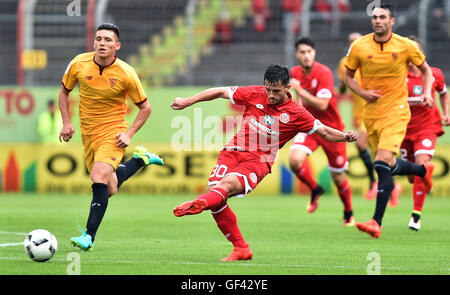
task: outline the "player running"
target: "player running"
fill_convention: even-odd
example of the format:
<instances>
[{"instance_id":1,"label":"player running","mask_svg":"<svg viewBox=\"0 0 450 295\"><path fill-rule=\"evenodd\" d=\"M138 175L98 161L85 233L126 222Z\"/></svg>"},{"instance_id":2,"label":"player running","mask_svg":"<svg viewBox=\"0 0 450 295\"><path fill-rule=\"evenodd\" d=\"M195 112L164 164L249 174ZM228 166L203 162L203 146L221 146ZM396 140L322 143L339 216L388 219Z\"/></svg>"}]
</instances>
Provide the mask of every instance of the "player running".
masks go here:
<instances>
[{"instance_id":1,"label":"player running","mask_svg":"<svg viewBox=\"0 0 450 295\"><path fill-rule=\"evenodd\" d=\"M417 66L424 78L424 93L422 97L422 102L428 104L432 103L431 92L432 74L423 54L414 42L391 31L395 21L392 6L386 3L382 3L373 9L371 21L374 32L361 37L353 43L348 52L348 59L346 64L345 83L355 92L366 101L363 114L364 123L368 133L369 141L372 151L376 154L374 168L378 175L378 191L374 216L369 222L356 222L357 228L377 238L381 235L382 220L392 191L394 187L393 175L416 175L422 177L425 191L429 192L433 186L431 177L434 167L430 162L420 165L415 164L403 159L396 159L410 119L410 111L408 105L408 92L406 82L407 71L409 61ZM360 68L363 85L362 87L354 80L355 72Z\"/></svg>"},{"instance_id":2,"label":"player running","mask_svg":"<svg viewBox=\"0 0 450 295\"><path fill-rule=\"evenodd\" d=\"M360 159L362 160L367 171L367 174L370 180L369 190L365 193L365 197L368 201L377 197L378 183L375 178L373 168L373 164L368 149L368 138L367 131L364 125L363 117L362 115L366 101L351 90L354 122L354 125L358 133L358 139L356 142L356 146L358 150ZM344 81L345 67L347 60L347 56L344 56L341 60L338 67L338 76L340 80L340 84L339 89L341 94L345 94L347 87ZM403 190L403 186L399 183L395 183L394 188L391 194L391 198L388 204L393 207L398 204L398 199ZM357 32L349 33L348 40L349 47L355 41L363 35ZM355 73L355 79L359 85L363 85L359 68Z\"/></svg>"},{"instance_id":3,"label":"player running","mask_svg":"<svg viewBox=\"0 0 450 295\"><path fill-rule=\"evenodd\" d=\"M344 132L328 127L315 118L306 110L293 101L289 91L289 83L290 77L288 68L274 64L267 66L264 76L264 86L228 87L210 88L188 98L175 98L171 106L175 110L181 110L199 102L222 98L228 98L234 104L245 106L243 117L240 129L234 137L222 150L214 167L208 181L207 193L202 194L194 200L182 203L173 210L175 216L180 217L186 215L198 214L205 210L211 210L212 215L222 233L233 244L234 248L230 255L221 261L246 260L252 259L253 254L238 228L236 216L228 204L228 199L234 196L244 196L251 192L262 180L270 172L278 151L282 147L299 132L315 133L331 141L346 141L351 142L356 140L357 134L353 131Z\"/></svg>"},{"instance_id":4,"label":"player running","mask_svg":"<svg viewBox=\"0 0 450 295\"><path fill-rule=\"evenodd\" d=\"M334 84L333 73L327 66L315 61L316 52L314 42L308 38L300 38L295 43L296 53L296 57L300 64L291 69L291 85L300 99L300 103L316 118L326 125L335 129L342 131L346 128L337 107L334 89ZM294 172L298 179L305 183L311 190L311 198L307 208L307 213L313 213L318 207L318 200L320 195L324 193L324 189L315 181L312 174L306 165L304 165L305 159L321 145L328 159L328 164L334 184L336 185L339 195L344 206L344 226L351 226L355 225L352 208L352 194L350 185L344 172L348 169L348 165L345 142L329 142L318 134L298 133L291 147L289 160L291 169Z\"/></svg>"},{"instance_id":5,"label":"player running","mask_svg":"<svg viewBox=\"0 0 450 295\"><path fill-rule=\"evenodd\" d=\"M108 204L108 200L118 189L123 182L138 171L142 167L152 164L163 165L163 161L158 156L148 153L144 147L136 147L132 159L120 165L125 152L125 148L129 145L134 134L144 125L151 113L151 107L137 74L132 67L116 57L115 53L121 46L119 39L119 29L115 24L106 23L98 25L94 43L95 52L84 53L77 56L70 62L65 71L59 96L59 105L63 121L63 125L59 138L68 143L74 134L74 127L70 120L69 109L69 94L78 82L80 99L79 112L81 127L81 136L84 148L86 165L90 173L93 196L86 228L79 237L73 237L71 241L73 245L87 251L93 247L96 233L102 220ZM126 110L126 96L130 97L140 110L131 126L127 129L129 123L125 120Z\"/></svg>"},{"instance_id":6,"label":"player running","mask_svg":"<svg viewBox=\"0 0 450 295\"><path fill-rule=\"evenodd\" d=\"M411 119L408 125L406 135L401 146L401 153L402 157L419 165L430 162L435 150L436 141L438 137L444 134L442 126L450 126L450 119L448 111L448 94L443 73L439 68L431 67L433 75L433 81L431 94L434 100L433 107L429 108L421 104L421 97L424 87L421 71L410 62L407 81L408 89L408 101L411 112ZM413 184L413 209L411 218L408 225L410 229L417 231L421 228L420 220L425 199L427 194L422 179L417 177L409 177ZM441 123L441 115L436 103L435 94L438 90L440 97L440 101L443 112ZM409 36L408 38L416 42L423 53L423 47L417 36Z\"/></svg>"}]
</instances>

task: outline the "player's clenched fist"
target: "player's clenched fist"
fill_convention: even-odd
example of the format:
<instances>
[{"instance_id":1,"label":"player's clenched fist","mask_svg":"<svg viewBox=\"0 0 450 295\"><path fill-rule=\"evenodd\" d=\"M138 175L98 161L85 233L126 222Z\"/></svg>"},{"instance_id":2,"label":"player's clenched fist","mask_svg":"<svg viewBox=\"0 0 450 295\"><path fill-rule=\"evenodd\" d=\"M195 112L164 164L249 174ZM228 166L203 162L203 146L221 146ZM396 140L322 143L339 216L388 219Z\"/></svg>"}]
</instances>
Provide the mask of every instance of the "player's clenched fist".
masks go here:
<instances>
[{"instance_id":1,"label":"player's clenched fist","mask_svg":"<svg viewBox=\"0 0 450 295\"><path fill-rule=\"evenodd\" d=\"M357 140L358 136L358 135L355 131L351 130L350 130L346 132L345 133L345 137L347 142L353 142Z\"/></svg>"},{"instance_id":2,"label":"player's clenched fist","mask_svg":"<svg viewBox=\"0 0 450 295\"><path fill-rule=\"evenodd\" d=\"M59 140L61 143L63 139L65 142L69 142L69 141L72 137L74 133L74 128L73 124L69 123L71 124L64 124L59 136Z\"/></svg>"},{"instance_id":3,"label":"player's clenched fist","mask_svg":"<svg viewBox=\"0 0 450 295\"><path fill-rule=\"evenodd\" d=\"M178 97L177 98L176 97L171 105L171 108L175 110L181 110L191 105L189 102L189 100L184 98Z\"/></svg>"}]
</instances>

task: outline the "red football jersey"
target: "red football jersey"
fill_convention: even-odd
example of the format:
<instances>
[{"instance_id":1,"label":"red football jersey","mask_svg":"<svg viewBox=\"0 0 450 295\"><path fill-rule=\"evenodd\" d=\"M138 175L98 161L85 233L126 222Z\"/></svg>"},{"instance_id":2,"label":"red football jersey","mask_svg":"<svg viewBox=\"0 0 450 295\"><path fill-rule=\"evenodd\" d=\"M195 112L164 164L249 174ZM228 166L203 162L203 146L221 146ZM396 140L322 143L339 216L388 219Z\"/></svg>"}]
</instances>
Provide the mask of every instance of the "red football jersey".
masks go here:
<instances>
[{"instance_id":1,"label":"red football jersey","mask_svg":"<svg viewBox=\"0 0 450 295\"><path fill-rule=\"evenodd\" d=\"M275 105L270 105L265 87L261 86L252 86L240 87L234 86L229 88L229 98L233 104L243 105L245 107L241 124L240 129L236 134L223 149L230 150L245 151L257 156L271 167L276 157L278 150L280 149L299 132L301 132L313 134L322 123L317 120L305 109L293 101L289 92L288 94L290 99L281 104Z\"/></svg>"},{"instance_id":2,"label":"red football jersey","mask_svg":"<svg viewBox=\"0 0 450 295\"><path fill-rule=\"evenodd\" d=\"M291 77L300 81L300 86L312 95L322 99L329 99L330 101L328 107L325 111L319 111L309 106L305 105L304 106L314 117L318 119L324 124L330 127L343 131L345 126L337 107L334 89L334 80L332 71L326 66L317 62L314 62L310 75L305 76L300 65L296 66L291 69Z\"/></svg>"},{"instance_id":3,"label":"red football jersey","mask_svg":"<svg viewBox=\"0 0 450 295\"><path fill-rule=\"evenodd\" d=\"M415 76L409 72L407 77L408 93L408 101L411 112L411 119L407 128L407 136L411 134L417 133L426 129L432 130L434 132L439 136L443 134L444 132L442 128L441 115L438 107L436 103L435 93L437 90L440 94L444 94L447 91L444 77L442 71L436 67L431 67L433 78L432 91L432 96L434 100L434 104L432 108L419 104L422 95L424 90L422 75Z\"/></svg>"}]
</instances>

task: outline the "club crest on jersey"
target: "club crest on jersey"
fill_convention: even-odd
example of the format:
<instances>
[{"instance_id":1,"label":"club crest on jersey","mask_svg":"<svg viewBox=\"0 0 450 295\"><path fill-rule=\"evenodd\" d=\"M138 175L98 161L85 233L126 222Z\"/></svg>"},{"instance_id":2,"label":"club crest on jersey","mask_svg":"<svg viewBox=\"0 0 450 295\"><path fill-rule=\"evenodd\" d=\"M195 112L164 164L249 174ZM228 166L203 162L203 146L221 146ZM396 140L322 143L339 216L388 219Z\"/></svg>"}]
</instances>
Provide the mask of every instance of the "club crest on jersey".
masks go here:
<instances>
[{"instance_id":1,"label":"club crest on jersey","mask_svg":"<svg viewBox=\"0 0 450 295\"><path fill-rule=\"evenodd\" d=\"M289 122L290 118L290 116L286 113L282 113L280 116L280 122L284 123L285 124Z\"/></svg>"},{"instance_id":2,"label":"club crest on jersey","mask_svg":"<svg viewBox=\"0 0 450 295\"><path fill-rule=\"evenodd\" d=\"M92 80L93 76L89 75L87 76L86 77L87 80Z\"/></svg>"},{"instance_id":3,"label":"club crest on jersey","mask_svg":"<svg viewBox=\"0 0 450 295\"><path fill-rule=\"evenodd\" d=\"M119 79L114 78L110 78L109 80L111 88L113 88L116 84L118 80Z\"/></svg>"},{"instance_id":4,"label":"club crest on jersey","mask_svg":"<svg viewBox=\"0 0 450 295\"><path fill-rule=\"evenodd\" d=\"M318 84L318 83L317 79L313 79L311 82L311 86L312 88L316 88Z\"/></svg>"},{"instance_id":5,"label":"club crest on jersey","mask_svg":"<svg viewBox=\"0 0 450 295\"><path fill-rule=\"evenodd\" d=\"M252 173L249 174L249 176L250 180L254 183L257 183L257 176L256 174L252 172Z\"/></svg>"},{"instance_id":6,"label":"club crest on jersey","mask_svg":"<svg viewBox=\"0 0 450 295\"><path fill-rule=\"evenodd\" d=\"M274 119L273 117L267 114L266 115L263 121L263 122L268 125L271 126L273 125L275 120Z\"/></svg>"},{"instance_id":7,"label":"club crest on jersey","mask_svg":"<svg viewBox=\"0 0 450 295\"><path fill-rule=\"evenodd\" d=\"M413 87L413 91L414 95L419 95L423 94L423 90L422 86L418 85L417 85Z\"/></svg>"},{"instance_id":8,"label":"club crest on jersey","mask_svg":"<svg viewBox=\"0 0 450 295\"><path fill-rule=\"evenodd\" d=\"M255 108L262 109L265 107L261 104L256 104L255 106L257 107Z\"/></svg>"},{"instance_id":9,"label":"club crest on jersey","mask_svg":"<svg viewBox=\"0 0 450 295\"><path fill-rule=\"evenodd\" d=\"M396 53L392 53L392 56L394 60L397 60L398 56L398 54Z\"/></svg>"}]
</instances>

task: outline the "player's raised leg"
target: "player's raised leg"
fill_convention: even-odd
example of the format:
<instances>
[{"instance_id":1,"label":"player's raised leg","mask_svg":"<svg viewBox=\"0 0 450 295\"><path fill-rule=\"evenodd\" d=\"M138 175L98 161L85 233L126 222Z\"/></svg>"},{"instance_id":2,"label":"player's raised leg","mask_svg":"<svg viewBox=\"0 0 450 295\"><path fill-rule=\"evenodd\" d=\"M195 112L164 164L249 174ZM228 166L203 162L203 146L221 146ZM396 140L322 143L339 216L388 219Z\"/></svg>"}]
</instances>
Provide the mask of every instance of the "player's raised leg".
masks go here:
<instances>
[{"instance_id":1,"label":"player's raised leg","mask_svg":"<svg viewBox=\"0 0 450 295\"><path fill-rule=\"evenodd\" d=\"M133 157L129 160L119 165L116 171L117 179L118 181L117 186L117 190L121 186L123 182L136 173L140 168L153 164L160 165L164 165L163 160L158 156L154 154L147 151L145 147L141 146L136 146L133 153Z\"/></svg>"},{"instance_id":2,"label":"player's raised leg","mask_svg":"<svg viewBox=\"0 0 450 295\"><path fill-rule=\"evenodd\" d=\"M211 210L212 215L217 225L226 238L233 244L234 248L231 254L222 260L224 261L245 260L251 259L253 255L248 245L245 241L239 229L236 216L227 203L227 199L235 195L240 194L243 190L243 186L237 175L233 174L221 179L217 185L210 185L208 188L208 192L200 195L194 200L182 203L173 210L175 216L180 217L186 215L191 215L198 214L206 210Z\"/></svg>"}]
</instances>

